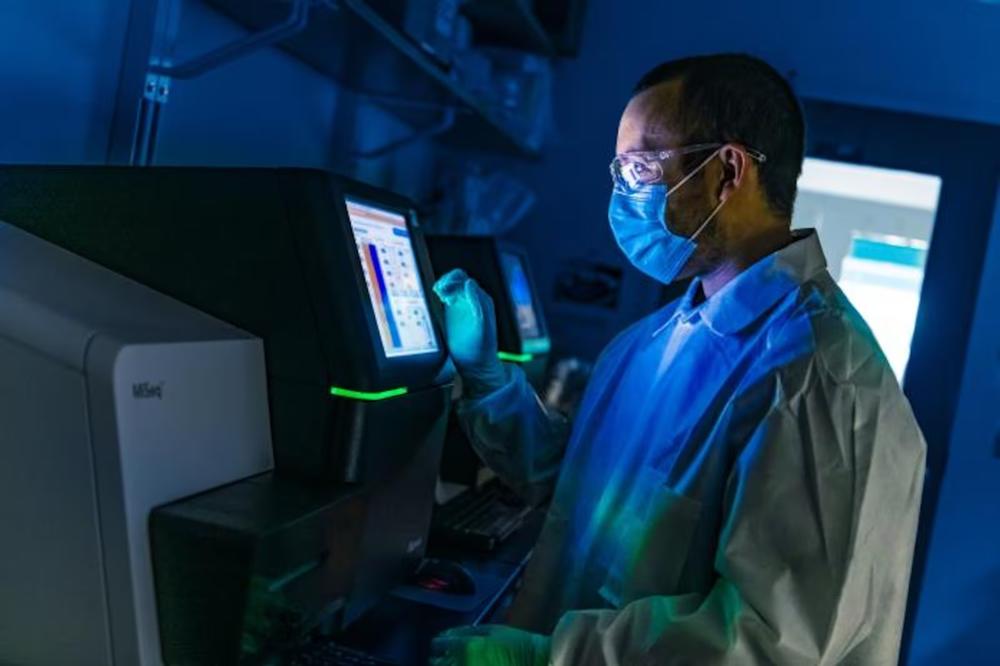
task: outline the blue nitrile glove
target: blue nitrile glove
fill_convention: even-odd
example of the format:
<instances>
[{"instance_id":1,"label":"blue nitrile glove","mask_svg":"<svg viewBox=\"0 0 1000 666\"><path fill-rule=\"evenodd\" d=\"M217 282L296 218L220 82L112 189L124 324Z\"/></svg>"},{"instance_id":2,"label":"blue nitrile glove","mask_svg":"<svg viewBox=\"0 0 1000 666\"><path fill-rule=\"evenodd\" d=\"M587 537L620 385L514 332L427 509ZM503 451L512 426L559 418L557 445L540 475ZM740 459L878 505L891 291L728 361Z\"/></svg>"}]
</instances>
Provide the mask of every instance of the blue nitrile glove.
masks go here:
<instances>
[{"instance_id":1,"label":"blue nitrile glove","mask_svg":"<svg viewBox=\"0 0 1000 666\"><path fill-rule=\"evenodd\" d=\"M461 627L443 632L433 640L431 653L430 666L545 666L549 664L550 641L549 637L501 625L482 625Z\"/></svg>"},{"instance_id":2,"label":"blue nitrile glove","mask_svg":"<svg viewBox=\"0 0 1000 666\"><path fill-rule=\"evenodd\" d=\"M500 388L506 383L506 374L497 356L498 349L494 306L492 300L473 279L460 269L455 269L442 276L432 288L445 307L445 328L451 356L462 378L467 394L471 397L483 396Z\"/></svg>"}]
</instances>

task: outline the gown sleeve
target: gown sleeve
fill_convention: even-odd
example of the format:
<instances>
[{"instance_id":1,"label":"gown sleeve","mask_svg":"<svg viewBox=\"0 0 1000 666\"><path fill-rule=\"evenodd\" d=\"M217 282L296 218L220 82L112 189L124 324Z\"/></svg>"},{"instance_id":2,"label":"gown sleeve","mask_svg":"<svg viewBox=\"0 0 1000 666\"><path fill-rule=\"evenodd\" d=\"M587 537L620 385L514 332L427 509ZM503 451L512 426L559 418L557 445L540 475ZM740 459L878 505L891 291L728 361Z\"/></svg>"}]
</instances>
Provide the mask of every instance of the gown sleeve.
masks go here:
<instances>
[{"instance_id":1,"label":"gown sleeve","mask_svg":"<svg viewBox=\"0 0 1000 666\"><path fill-rule=\"evenodd\" d=\"M549 486L557 476L570 431L569 421L564 415L546 408L528 382L522 369L512 364L504 364L506 382L499 388L483 396L458 401L457 412L463 429L476 452L497 475L520 494L530 500L537 497L541 489Z\"/></svg>"}]
</instances>

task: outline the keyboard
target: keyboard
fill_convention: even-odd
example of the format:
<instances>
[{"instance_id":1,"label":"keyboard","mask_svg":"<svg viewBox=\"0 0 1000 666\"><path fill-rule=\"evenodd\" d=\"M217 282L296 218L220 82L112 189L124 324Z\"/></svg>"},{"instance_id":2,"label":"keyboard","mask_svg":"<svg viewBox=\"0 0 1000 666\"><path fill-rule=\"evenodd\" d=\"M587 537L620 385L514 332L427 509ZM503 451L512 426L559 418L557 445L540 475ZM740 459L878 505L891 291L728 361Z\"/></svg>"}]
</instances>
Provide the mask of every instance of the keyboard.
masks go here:
<instances>
[{"instance_id":1,"label":"keyboard","mask_svg":"<svg viewBox=\"0 0 1000 666\"><path fill-rule=\"evenodd\" d=\"M433 518L431 532L432 539L453 546L488 552L493 550L522 526L531 509L505 489L498 480L494 480L477 490L469 490L436 508Z\"/></svg>"},{"instance_id":2,"label":"keyboard","mask_svg":"<svg viewBox=\"0 0 1000 666\"><path fill-rule=\"evenodd\" d=\"M397 662L381 659L360 651L330 642L318 642L298 651L281 662L285 666L399 666Z\"/></svg>"}]
</instances>

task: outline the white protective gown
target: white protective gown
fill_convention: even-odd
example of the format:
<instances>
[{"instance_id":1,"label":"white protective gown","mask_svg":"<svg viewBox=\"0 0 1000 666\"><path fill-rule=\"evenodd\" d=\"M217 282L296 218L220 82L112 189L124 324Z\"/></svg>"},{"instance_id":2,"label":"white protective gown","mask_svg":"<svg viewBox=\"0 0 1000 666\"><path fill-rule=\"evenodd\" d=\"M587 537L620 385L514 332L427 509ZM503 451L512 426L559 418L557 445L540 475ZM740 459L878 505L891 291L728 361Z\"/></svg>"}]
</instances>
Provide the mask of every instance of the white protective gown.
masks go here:
<instances>
[{"instance_id":1,"label":"white protective gown","mask_svg":"<svg viewBox=\"0 0 1000 666\"><path fill-rule=\"evenodd\" d=\"M681 300L635 323L612 342L598 361L567 446L564 423L545 412L518 369L509 367L507 385L485 397L459 404L459 413L480 455L508 482L525 490L553 475L565 448L554 499L509 623L552 636L551 662L559 666L702 664L892 664L897 662L924 471L925 444L909 405L869 329L832 280L815 232L806 232L787 247L755 264L706 301L697 304L698 280Z\"/></svg>"}]
</instances>

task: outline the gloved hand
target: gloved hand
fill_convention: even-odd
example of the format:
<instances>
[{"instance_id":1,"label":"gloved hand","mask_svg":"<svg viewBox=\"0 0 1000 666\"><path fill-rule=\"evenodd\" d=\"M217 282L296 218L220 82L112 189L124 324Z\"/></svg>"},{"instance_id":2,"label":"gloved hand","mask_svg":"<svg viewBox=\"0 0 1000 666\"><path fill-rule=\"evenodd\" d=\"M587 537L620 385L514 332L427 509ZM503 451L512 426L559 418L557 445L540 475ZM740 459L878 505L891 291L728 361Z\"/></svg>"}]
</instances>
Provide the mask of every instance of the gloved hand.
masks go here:
<instances>
[{"instance_id":1,"label":"gloved hand","mask_svg":"<svg viewBox=\"0 0 1000 666\"><path fill-rule=\"evenodd\" d=\"M550 637L499 625L481 625L455 628L444 632L433 640L430 661L430 666L549 666Z\"/></svg>"},{"instance_id":2,"label":"gloved hand","mask_svg":"<svg viewBox=\"0 0 1000 666\"><path fill-rule=\"evenodd\" d=\"M506 375L497 355L498 349L494 306L491 298L462 269L455 269L442 276L433 287L435 293L445 306L445 328L451 355L463 380L467 393L472 397L486 395L506 384Z\"/></svg>"}]
</instances>

